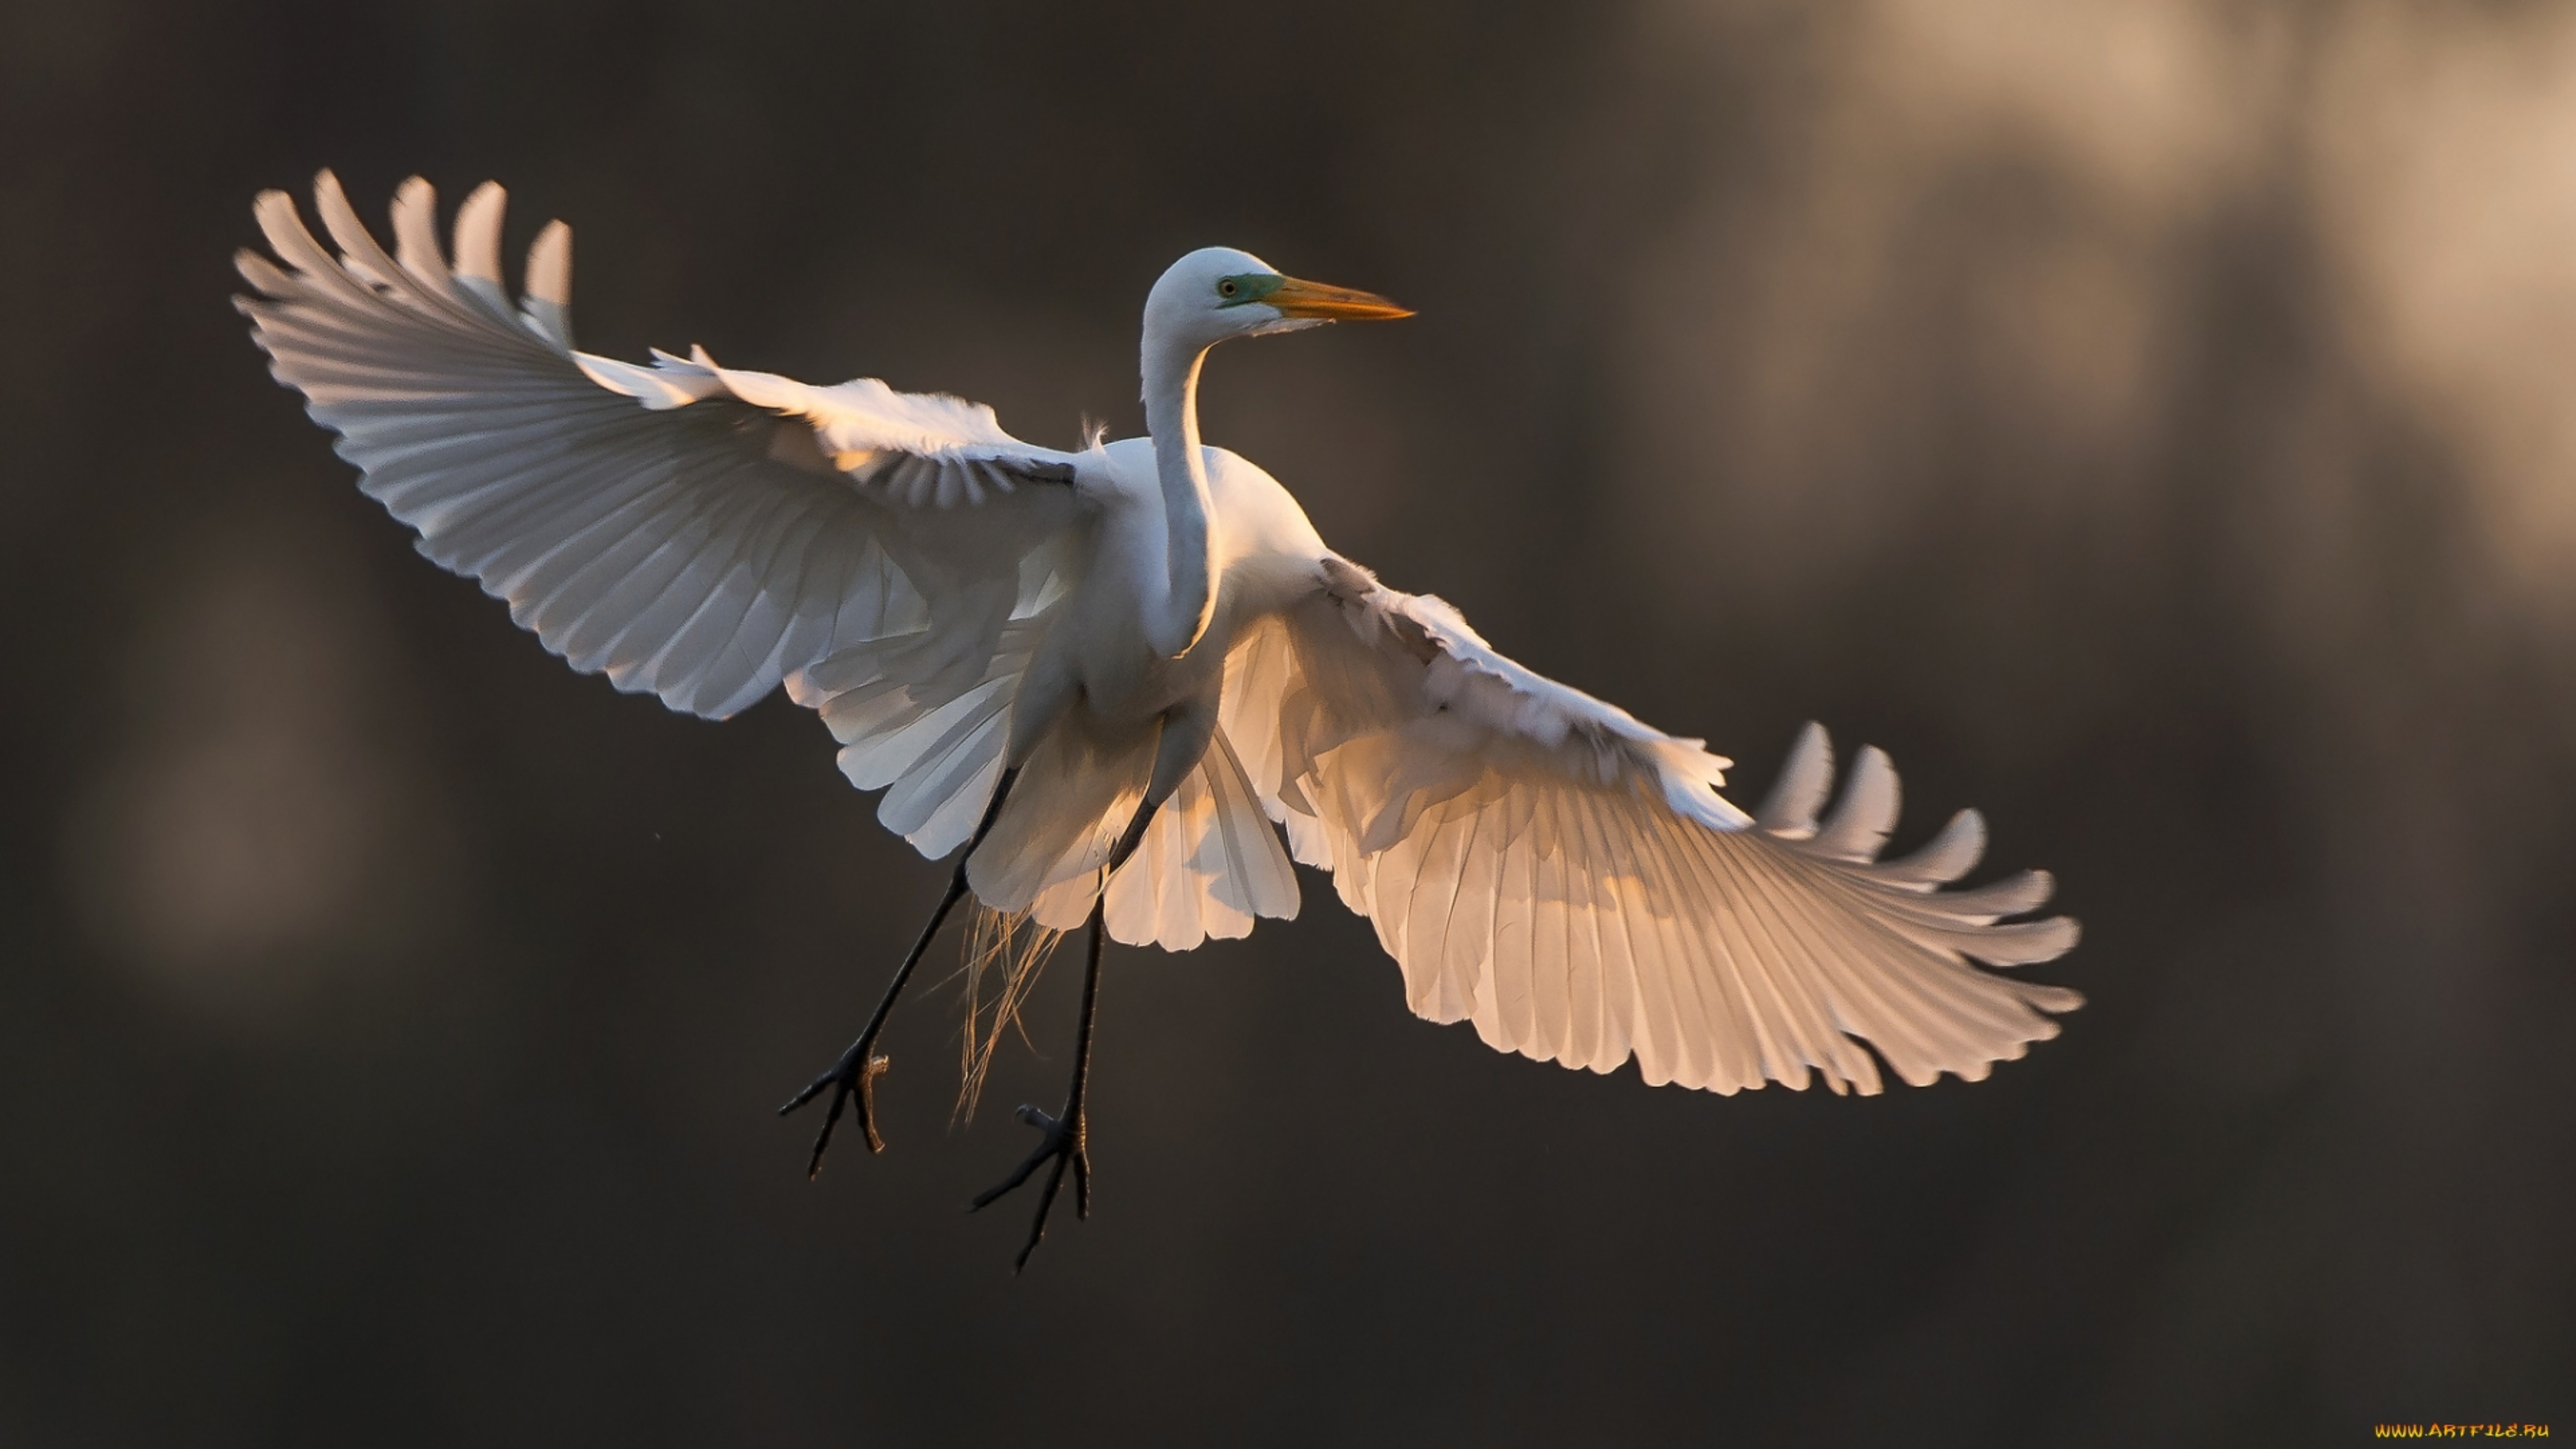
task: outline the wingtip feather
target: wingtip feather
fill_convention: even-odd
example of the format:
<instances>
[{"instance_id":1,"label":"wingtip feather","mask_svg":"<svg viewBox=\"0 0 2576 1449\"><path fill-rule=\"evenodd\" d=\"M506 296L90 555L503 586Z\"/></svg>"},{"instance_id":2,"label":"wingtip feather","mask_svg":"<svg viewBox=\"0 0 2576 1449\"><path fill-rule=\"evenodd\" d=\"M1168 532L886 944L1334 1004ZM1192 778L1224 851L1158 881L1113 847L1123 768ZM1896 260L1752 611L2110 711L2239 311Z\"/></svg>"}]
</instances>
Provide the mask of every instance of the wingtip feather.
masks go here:
<instances>
[{"instance_id":1,"label":"wingtip feather","mask_svg":"<svg viewBox=\"0 0 2576 1449\"><path fill-rule=\"evenodd\" d=\"M1973 808L1959 810L1933 839L1909 855L1876 866L1879 877L1911 889L1927 891L1956 880L1973 868L1983 856L1988 833L1981 813Z\"/></svg>"},{"instance_id":2,"label":"wingtip feather","mask_svg":"<svg viewBox=\"0 0 2576 1449\"><path fill-rule=\"evenodd\" d=\"M500 287L503 283L501 264L501 238L506 209L506 190L496 182L487 180L475 189L460 206L453 225L454 272L460 277L479 279Z\"/></svg>"},{"instance_id":3,"label":"wingtip feather","mask_svg":"<svg viewBox=\"0 0 2576 1449\"><path fill-rule=\"evenodd\" d=\"M572 233L568 224L557 218L549 222L533 242L528 256L523 290L524 300L549 303L558 308L568 308L570 303Z\"/></svg>"},{"instance_id":4,"label":"wingtip feather","mask_svg":"<svg viewBox=\"0 0 2576 1449\"><path fill-rule=\"evenodd\" d=\"M292 279L267 258L248 248L237 249L234 259L237 271L248 284L269 298L284 296L293 288ZM246 303L250 299L239 299Z\"/></svg>"},{"instance_id":5,"label":"wingtip feather","mask_svg":"<svg viewBox=\"0 0 2576 1449\"><path fill-rule=\"evenodd\" d=\"M1988 965L2004 968L2040 964L2057 959L2073 949L2080 938L2080 927L2072 917L2059 916L2036 921L1990 926L1979 929L1968 953Z\"/></svg>"},{"instance_id":6,"label":"wingtip feather","mask_svg":"<svg viewBox=\"0 0 2576 1449\"><path fill-rule=\"evenodd\" d=\"M436 234L436 189L423 177L416 175L407 178L397 190L391 205L391 221L396 247L396 260L404 270L442 296L452 295L452 278Z\"/></svg>"},{"instance_id":7,"label":"wingtip feather","mask_svg":"<svg viewBox=\"0 0 2576 1449\"><path fill-rule=\"evenodd\" d=\"M558 350L568 354L575 349L569 314L569 297L571 277L571 228L560 219L549 222L532 244L526 265L521 306L526 325Z\"/></svg>"},{"instance_id":8,"label":"wingtip feather","mask_svg":"<svg viewBox=\"0 0 2576 1449\"><path fill-rule=\"evenodd\" d=\"M1803 727L1783 765L1775 786L1756 816L1757 825L1772 834L1793 839L1804 838L1815 833L1817 812L1829 792L1833 769L1831 739L1819 722L1810 721Z\"/></svg>"},{"instance_id":9,"label":"wingtip feather","mask_svg":"<svg viewBox=\"0 0 2576 1449\"><path fill-rule=\"evenodd\" d=\"M1839 805L1813 838L1812 850L1853 863L1873 862L1895 824L1901 808L1901 786L1889 756L1875 746L1865 746L1852 764Z\"/></svg>"},{"instance_id":10,"label":"wingtip feather","mask_svg":"<svg viewBox=\"0 0 2576 1449\"><path fill-rule=\"evenodd\" d=\"M279 258L301 269L301 261L308 256L318 256L320 248L303 222L293 197L285 191L273 188L262 191L253 201L254 217L273 250Z\"/></svg>"},{"instance_id":11,"label":"wingtip feather","mask_svg":"<svg viewBox=\"0 0 2576 1449\"><path fill-rule=\"evenodd\" d=\"M317 173L314 192L318 216L345 258L353 255L361 257L376 249L333 171L326 168Z\"/></svg>"}]
</instances>

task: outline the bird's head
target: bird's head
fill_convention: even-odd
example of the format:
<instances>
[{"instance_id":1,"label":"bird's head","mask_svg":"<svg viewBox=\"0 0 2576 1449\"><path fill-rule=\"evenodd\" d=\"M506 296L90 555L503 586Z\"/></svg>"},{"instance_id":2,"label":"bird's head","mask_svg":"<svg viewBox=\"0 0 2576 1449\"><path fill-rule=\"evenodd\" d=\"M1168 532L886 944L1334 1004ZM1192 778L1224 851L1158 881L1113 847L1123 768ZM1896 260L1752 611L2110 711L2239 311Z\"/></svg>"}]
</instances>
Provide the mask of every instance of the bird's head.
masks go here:
<instances>
[{"instance_id":1,"label":"bird's head","mask_svg":"<svg viewBox=\"0 0 2576 1449\"><path fill-rule=\"evenodd\" d=\"M1251 254L1230 248L1203 248L1181 257L1161 276L1150 293L1146 308L1146 331L1197 350L1231 338L1294 330L1340 320L1393 320L1413 313L1379 295L1288 277Z\"/></svg>"}]
</instances>

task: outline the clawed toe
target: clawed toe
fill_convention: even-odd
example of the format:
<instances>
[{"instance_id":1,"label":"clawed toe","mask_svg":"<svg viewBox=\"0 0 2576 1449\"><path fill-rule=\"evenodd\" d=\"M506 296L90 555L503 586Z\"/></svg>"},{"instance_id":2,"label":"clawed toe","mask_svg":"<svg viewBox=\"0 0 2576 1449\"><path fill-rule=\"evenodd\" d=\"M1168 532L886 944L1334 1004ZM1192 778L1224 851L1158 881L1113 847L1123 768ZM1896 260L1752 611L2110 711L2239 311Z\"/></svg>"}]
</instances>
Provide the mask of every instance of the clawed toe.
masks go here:
<instances>
[{"instance_id":1,"label":"clawed toe","mask_svg":"<svg viewBox=\"0 0 2576 1449\"><path fill-rule=\"evenodd\" d=\"M1090 1202L1088 1161L1079 1107L1070 1109L1063 1119L1025 1103L1014 1113L1020 1121L1040 1130L1041 1142L1004 1181L978 1195L967 1208L970 1213L979 1211L1024 1184L1040 1166L1051 1161L1055 1164L1043 1187L1029 1239L1015 1260L1015 1272L1022 1269L1044 1235L1047 1219L1068 1167L1076 1178L1077 1216L1088 1218Z\"/></svg>"},{"instance_id":2,"label":"clawed toe","mask_svg":"<svg viewBox=\"0 0 2576 1449\"><path fill-rule=\"evenodd\" d=\"M969 1213L980 1210L1024 1184L1039 1166L1053 1159L1064 1159L1078 1153L1080 1144L1060 1119L1031 1104L1022 1104L1014 1114L1020 1121L1038 1129L1041 1134L1041 1142L1004 1181L976 1196L968 1208Z\"/></svg>"},{"instance_id":3,"label":"clawed toe","mask_svg":"<svg viewBox=\"0 0 2576 1449\"><path fill-rule=\"evenodd\" d=\"M886 1150L874 1120L873 1087L876 1078L888 1070L891 1059L871 1052L864 1040L847 1049L833 1067L818 1076L778 1110L781 1116L789 1115L819 1095L827 1086L833 1089L832 1099L814 1144L809 1165L809 1181L817 1177L834 1129L853 1096L858 1102L858 1123L873 1154Z\"/></svg>"}]
</instances>

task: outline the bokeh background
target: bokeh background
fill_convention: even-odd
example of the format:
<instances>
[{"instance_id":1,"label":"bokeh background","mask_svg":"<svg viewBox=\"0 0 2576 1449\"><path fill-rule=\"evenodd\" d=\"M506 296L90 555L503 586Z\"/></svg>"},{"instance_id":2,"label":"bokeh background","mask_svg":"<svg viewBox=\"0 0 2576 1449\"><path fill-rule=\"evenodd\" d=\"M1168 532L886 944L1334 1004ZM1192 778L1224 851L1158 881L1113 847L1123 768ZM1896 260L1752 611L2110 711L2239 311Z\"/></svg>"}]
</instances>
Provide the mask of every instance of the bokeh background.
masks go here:
<instances>
[{"instance_id":1,"label":"bokeh background","mask_svg":"<svg viewBox=\"0 0 2576 1449\"><path fill-rule=\"evenodd\" d=\"M1234 5L13 0L0 5L0 608L12 622L0 732L0 1439L9 1445L1116 1443L2343 1443L2385 1420L2576 1421L2576 983L2576 6L2093 0ZM808 1121L769 1112L846 1041L943 878L876 827L816 723L777 698L717 727L567 672L473 588L420 562L256 356L227 300L253 194L330 165L372 217L403 176L511 186L515 245L551 214L574 222L583 342L616 355L699 342L738 365L968 394L1036 440L1137 429L1132 331L1146 285L1181 249L1221 241L1416 305L1418 321L1227 349L1210 368L1206 429L1287 480L1341 551L1458 604L1504 649L1737 757L1751 799L1810 716L1906 770L1908 840L1970 803L1995 822L1994 867L2051 866L2087 939L2045 974L2091 995L2060 1038L1975 1086L1714 1098L1532 1065L1406 1015L1396 971L1310 873L1304 919L1178 958L1121 950L1109 965L1095 1089L1099 1209L1010 1276L1027 1206L958 1211L1030 1145L1000 1106L1059 1092L1077 973L1057 970L973 1125L954 1125L954 988L917 997L892 1023L884 1158L844 1149L807 1185Z\"/></svg>"}]
</instances>

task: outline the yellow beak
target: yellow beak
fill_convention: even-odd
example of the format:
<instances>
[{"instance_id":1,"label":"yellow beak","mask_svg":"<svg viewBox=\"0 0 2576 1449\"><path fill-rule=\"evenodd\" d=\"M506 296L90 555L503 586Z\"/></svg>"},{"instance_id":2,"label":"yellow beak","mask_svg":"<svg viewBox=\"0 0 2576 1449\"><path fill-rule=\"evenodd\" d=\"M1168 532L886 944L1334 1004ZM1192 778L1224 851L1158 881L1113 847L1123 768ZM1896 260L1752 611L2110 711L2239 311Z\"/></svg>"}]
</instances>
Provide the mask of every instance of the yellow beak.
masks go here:
<instances>
[{"instance_id":1,"label":"yellow beak","mask_svg":"<svg viewBox=\"0 0 2576 1449\"><path fill-rule=\"evenodd\" d=\"M1261 299L1289 318L1328 320L1392 320L1414 315L1412 311L1376 294L1293 278L1283 278L1277 287Z\"/></svg>"}]
</instances>

